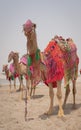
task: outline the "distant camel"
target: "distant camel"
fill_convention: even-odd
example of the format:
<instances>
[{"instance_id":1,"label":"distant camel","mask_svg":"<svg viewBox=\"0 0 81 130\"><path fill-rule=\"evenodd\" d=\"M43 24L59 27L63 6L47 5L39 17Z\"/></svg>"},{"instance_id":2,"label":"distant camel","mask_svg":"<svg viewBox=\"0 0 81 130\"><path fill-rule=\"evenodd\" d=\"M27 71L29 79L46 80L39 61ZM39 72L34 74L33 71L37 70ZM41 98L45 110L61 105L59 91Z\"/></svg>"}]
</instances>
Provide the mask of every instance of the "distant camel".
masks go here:
<instances>
[{"instance_id":1,"label":"distant camel","mask_svg":"<svg viewBox=\"0 0 81 130\"><path fill-rule=\"evenodd\" d=\"M16 91L16 78L18 75L10 70L11 66L13 66L13 64L10 65L10 67L9 69L7 64L5 65L3 65L2 71L5 72L6 76L6 79L9 80L10 84L9 83L10 89L10 93L11 91L11 82L13 79L14 84L14 88Z\"/></svg>"},{"instance_id":2,"label":"distant camel","mask_svg":"<svg viewBox=\"0 0 81 130\"><path fill-rule=\"evenodd\" d=\"M19 54L16 52L11 51L8 56L8 62L9 62L13 60L14 68L15 68L15 72L19 75L20 86L19 90L20 89L22 93L21 96L21 100L23 97L23 92L24 86L22 78L22 76L24 76L26 81L26 88L27 86L27 68L25 64L21 62L19 62Z\"/></svg>"}]
</instances>

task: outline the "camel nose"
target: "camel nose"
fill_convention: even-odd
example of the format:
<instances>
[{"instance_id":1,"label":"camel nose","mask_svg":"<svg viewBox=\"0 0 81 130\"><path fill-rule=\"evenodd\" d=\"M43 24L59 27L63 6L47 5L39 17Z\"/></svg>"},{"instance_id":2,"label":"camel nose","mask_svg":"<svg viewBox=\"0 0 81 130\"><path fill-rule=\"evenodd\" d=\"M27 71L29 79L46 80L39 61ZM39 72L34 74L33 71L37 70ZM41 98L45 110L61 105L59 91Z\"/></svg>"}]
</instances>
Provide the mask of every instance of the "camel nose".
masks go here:
<instances>
[{"instance_id":1,"label":"camel nose","mask_svg":"<svg viewBox=\"0 0 81 130\"><path fill-rule=\"evenodd\" d=\"M8 59L8 64L10 61L10 59Z\"/></svg>"}]
</instances>

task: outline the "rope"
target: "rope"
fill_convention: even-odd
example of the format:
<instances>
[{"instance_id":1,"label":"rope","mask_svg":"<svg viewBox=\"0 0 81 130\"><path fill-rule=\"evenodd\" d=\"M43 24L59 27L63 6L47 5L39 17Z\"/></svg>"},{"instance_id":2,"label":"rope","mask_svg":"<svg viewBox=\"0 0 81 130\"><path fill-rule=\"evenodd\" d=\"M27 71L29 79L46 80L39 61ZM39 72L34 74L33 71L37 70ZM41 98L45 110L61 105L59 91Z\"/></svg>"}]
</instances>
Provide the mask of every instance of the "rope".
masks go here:
<instances>
[{"instance_id":1,"label":"rope","mask_svg":"<svg viewBox=\"0 0 81 130\"><path fill-rule=\"evenodd\" d=\"M27 121L27 88L26 86L25 93L25 121Z\"/></svg>"}]
</instances>

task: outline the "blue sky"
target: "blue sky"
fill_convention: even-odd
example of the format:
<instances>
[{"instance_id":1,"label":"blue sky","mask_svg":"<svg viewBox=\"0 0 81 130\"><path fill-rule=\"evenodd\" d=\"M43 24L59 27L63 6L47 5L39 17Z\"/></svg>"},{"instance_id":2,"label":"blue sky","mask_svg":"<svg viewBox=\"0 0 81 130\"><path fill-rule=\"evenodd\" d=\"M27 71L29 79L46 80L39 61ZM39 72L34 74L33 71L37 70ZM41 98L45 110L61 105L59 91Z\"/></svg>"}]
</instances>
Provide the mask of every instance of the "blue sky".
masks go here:
<instances>
[{"instance_id":1,"label":"blue sky","mask_svg":"<svg viewBox=\"0 0 81 130\"><path fill-rule=\"evenodd\" d=\"M77 45L78 53L80 60L81 60L81 17L81 0L0 0L0 73L2 70L2 65L7 63L7 61L8 55L10 51L15 51L19 52L20 58L25 52L26 54L26 38L23 33L22 30L22 25L27 21L25 20L31 19L32 21L33 22L37 24L37 30L36 28L37 35L37 39L39 48L43 51L46 46L52 37L56 35L56 34L59 35L63 36L65 38L71 37ZM79 68L81 68L81 63L80 61Z\"/></svg>"}]
</instances>

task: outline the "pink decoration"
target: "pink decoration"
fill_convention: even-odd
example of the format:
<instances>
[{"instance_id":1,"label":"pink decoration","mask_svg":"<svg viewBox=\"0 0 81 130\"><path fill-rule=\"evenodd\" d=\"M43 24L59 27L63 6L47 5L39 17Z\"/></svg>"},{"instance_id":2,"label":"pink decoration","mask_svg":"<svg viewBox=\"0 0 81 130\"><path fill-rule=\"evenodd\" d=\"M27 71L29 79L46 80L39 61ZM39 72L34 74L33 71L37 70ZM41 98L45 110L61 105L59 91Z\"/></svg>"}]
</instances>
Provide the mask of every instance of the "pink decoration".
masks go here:
<instances>
[{"instance_id":1,"label":"pink decoration","mask_svg":"<svg viewBox=\"0 0 81 130\"><path fill-rule=\"evenodd\" d=\"M14 65L12 64L11 63L9 69L11 73L14 73Z\"/></svg>"},{"instance_id":2,"label":"pink decoration","mask_svg":"<svg viewBox=\"0 0 81 130\"><path fill-rule=\"evenodd\" d=\"M24 30L28 32L30 32L32 30L33 22L32 24L31 20L27 20L25 24L24 25Z\"/></svg>"},{"instance_id":3,"label":"pink decoration","mask_svg":"<svg viewBox=\"0 0 81 130\"><path fill-rule=\"evenodd\" d=\"M32 25L32 24L31 20L27 20L25 24L27 27L31 27Z\"/></svg>"},{"instance_id":4,"label":"pink decoration","mask_svg":"<svg viewBox=\"0 0 81 130\"><path fill-rule=\"evenodd\" d=\"M27 63L27 58L26 57L22 57L20 60L20 63L22 63L26 65Z\"/></svg>"}]
</instances>

